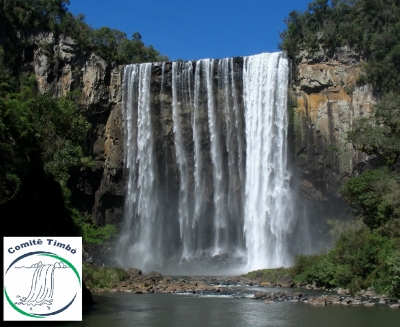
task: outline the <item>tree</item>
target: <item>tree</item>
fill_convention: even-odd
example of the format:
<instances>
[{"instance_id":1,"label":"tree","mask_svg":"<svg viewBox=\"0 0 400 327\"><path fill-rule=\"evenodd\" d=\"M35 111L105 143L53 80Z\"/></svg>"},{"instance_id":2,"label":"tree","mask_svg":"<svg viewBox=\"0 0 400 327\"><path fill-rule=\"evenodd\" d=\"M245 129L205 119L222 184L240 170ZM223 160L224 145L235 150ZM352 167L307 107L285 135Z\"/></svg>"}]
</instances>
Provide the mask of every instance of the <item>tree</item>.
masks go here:
<instances>
[{"instance_id":1,"label":"tree","mask_svg":"<svg viewBox=\"0 0 400 327\"><path fill-rule=\"evenodd\" d=\"M386 94L379 103L374 106L372 116L368 118L361 118L355 121L352 129L348 134L348 140L352 142L355 149L359 150L369 155L375 156L381 159L381 168L366 171L358 177L350 178L343 187L343 191L346 201L350 203L354 209L353 214L357 217L362 218L365 224L371 229L383 228L389 226L398 226L400 219L400 175L396 170L396 165L399 161L400 157L400 96L395 94ZM394 234L390 232L393 235L398 233L394 230Z\"/></svg>"},{"instance_id":2,"label":"tree","mask_svg":"<svg viewBox=\"0 0 400 327\"><path fill-rule=\"evenodd\" d=\"M300 60L299 54L303 49L311 53L319 51L321 47L328 53L333 53L336 48L345 45L350 47L366 60L364 83L371 83L377 92L400 92L400 66L399 62L400 54L400 0L333 0L329 2L325 0L315 0L308 5L308 10L302 12L293 10L285 20L287 27L280 35L281 39L280 48L288 52L289 56L296 60Z\"/></svg>"},{"instance_id":3,"label":"tree","mask_svg":"<svg viewBox=\"0 0 400 327\"><path fill-rule=\"evenodd\" d=\"M386 94L379 103L374 106L372 117L359 119L354 122L352 129L348 134L348 139L356 149L370 155L375 155L380 158L390 167L398 162L400 155L400 96L396 94Z\"/></svg>"},{"instance_id":4,"label":"tree","mask_svg":"<svg viewBox=\"0 0 400 327\"><path fill-rule=\"evenodd\" d=\"M357 177L351 178L348 180L342 190L346 201L354 207L353 215L358 218L362 219L366 226L373 230L383 227L387 224L396 220L400 221L400 176L397 174L387 169L376 169L369 170Z\"/></svg>"}]
</instances>

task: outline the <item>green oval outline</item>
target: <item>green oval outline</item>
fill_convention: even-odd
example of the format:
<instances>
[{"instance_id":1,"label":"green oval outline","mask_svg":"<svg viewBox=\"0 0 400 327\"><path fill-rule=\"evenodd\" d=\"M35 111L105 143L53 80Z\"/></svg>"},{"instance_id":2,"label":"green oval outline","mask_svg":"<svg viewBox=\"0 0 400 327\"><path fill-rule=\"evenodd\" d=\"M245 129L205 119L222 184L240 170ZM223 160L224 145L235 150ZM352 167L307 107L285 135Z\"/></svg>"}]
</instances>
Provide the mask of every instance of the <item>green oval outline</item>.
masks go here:
<instances>
[{"instance_id":1,"label":"green oval outline","mask_svg":"<svg viewBox=\"0 0 400 327\"><path fill-rule=\"evenodd\" d=\"M17 307L11 300L8 295L7 290L6 292L6 287L4 287L4 291L6 298L8 302L13 308L14 309L18 312L29 317L40 318L45 318L44 316L38 315L34 315L26 312Z\"/></svg>"},{"instance_id":2,"label":"green oval outline","mask_svg":"<svg viewBox=\"0 0 400 327\"><path fill-rule=\"evenodd\" d=\"M45 256L46 256L58 259L63 262L67 264L74 272L78 279L80 287L81 287L81 279L79 273L72 263L65 259L56 255L48 254L40 254L38 255ZM4 291L6 298L8 302L11 306L14 309L18 312L29 317L40 318L46 318L46 317L39 315L34 315L26 312L17 307L11 300L9 297L5 286L4 287Z\"/></svg>"}]
</instances>

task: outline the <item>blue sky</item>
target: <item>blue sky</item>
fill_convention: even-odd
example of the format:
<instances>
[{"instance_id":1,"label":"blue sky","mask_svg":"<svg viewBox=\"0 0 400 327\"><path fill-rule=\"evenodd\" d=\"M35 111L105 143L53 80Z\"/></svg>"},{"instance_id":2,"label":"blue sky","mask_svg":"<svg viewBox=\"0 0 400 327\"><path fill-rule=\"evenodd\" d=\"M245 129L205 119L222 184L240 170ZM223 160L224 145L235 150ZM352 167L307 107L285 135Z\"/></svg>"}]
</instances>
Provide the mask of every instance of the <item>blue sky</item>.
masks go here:
<instances>
[{"instance_id":1,"label":"blue sky","mask_svg":"<svg viewBox=\"0 0 400 327\"><path fill-rule=\"evenodd\" d=\"M130 37L137 30L142 36L142 41L147 45L151 45L172 60L182 59L189 60L208 58L220 58L251 55L266 52L278 52L279 32L285 29L284 19L291 10L306 10L309 0L203 0L199 1L179 0L70 0L69 11L75 14L81 13L85 14L87 23L94 28L105 26L123 31Z\"/></svg>"}]
</instances>

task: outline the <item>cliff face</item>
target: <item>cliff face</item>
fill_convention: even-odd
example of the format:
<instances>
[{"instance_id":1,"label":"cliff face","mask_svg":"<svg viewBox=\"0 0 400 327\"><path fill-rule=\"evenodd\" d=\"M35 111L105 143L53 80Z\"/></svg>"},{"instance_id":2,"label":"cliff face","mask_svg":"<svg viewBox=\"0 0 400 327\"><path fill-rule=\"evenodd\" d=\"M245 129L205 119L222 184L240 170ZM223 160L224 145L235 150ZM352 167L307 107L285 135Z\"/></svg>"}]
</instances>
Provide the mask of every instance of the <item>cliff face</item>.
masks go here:
<instances>
[{"instance_id":1,"label":"cliff face","mask_svg":"<svg viewBox=\"0 0 400 327\"><path fill-rule=\"evenodd\" d=\"M104 60L95 54L81 52L72 38L62 35L58 38L54 37L52 33L41 33L31 36L31 40L36 46L33 55L32 67L38 81L39 89L42 93L49 92L58 97L66 95L73 90L79 98L80 109L92 125L92 129L87 138L87 147L89 154L94 157L95 163L93 169L85 169L73 174L70 182L73 190L72 201L81 209L91 212L94 219L100 224L116 222L122 220L122 211L124 190L123 173L123 135L121 109L121 67L107 64Z\"/></svg>"},{"instance_id":2,"label":"cliff face","mask_svg":"<svg viewBox=\"0 0 400 327\"><path fill-rule=\"evenodd\" d=\"M346 179L359 173L365 163L365 157L359 151L355 151L350 143L346 142L347 133L350 129L354 119L363 116L369 116L374 100L371 86L357 86L356 81L361 72L361 63L360 57L345 46L328 55L322 51L311 55L306 52L299 54L300 63L294 68L291 102L292 124L292 146L296 168L301 179L301 188L305 197L312 200L323 201L333 194L336 198L340 196L340 189Z\"/></svg>"},{"instance_id":3,"label":"cliff face","mask_svg":"<svg viewBox=\"0 0 400 327\"><path fill-rule=\"evenodd\" d=\"M291 113L291 149L301 187L303 197L312 201L328 203L328 198L338 198L344 181L360 171L365 160L361 153L353 150L351 144L346 143L346 134L355 118L369 114L374 100L371 88L367 86L356 86L356 80L361 71L361 62L359 57L348 48L340 48L335 53L327 55L322 51L312 55L305 52L300 54L300 63L293 68L290 109ZM94 157L95 165L92 169L85 169L74 173L70 181L73 191L73 202L81 209L91 212L95 221L101 224L121 222L125 188L123 168L123 145L124 141L122 119L122 67L107 64L104 60L95 54L81 52L71 38L64 36L56 38L51 34L38 34L31 37L37 46L33 55L33 69L37 78L41 92L50 92L59 97L76 90L80 99L80 109L92 124L92 129L87 138L88 153ZM154 105L159 111L155 112L154 120L156 128L160 130L160 141L157 147L158 156L165 158L159 162L174 161L172 119L165 119L165 126L156 122L159 116L166 118L171 116L171 95L160 95L159 90L161 67L155 65L153 77ZM176 167L170 166L165 169L166 174L177 175ZM181 117L186 115L185 108L182 108ZM183 133L192 132L183 126Z\"/></svg>"}]
</instances>

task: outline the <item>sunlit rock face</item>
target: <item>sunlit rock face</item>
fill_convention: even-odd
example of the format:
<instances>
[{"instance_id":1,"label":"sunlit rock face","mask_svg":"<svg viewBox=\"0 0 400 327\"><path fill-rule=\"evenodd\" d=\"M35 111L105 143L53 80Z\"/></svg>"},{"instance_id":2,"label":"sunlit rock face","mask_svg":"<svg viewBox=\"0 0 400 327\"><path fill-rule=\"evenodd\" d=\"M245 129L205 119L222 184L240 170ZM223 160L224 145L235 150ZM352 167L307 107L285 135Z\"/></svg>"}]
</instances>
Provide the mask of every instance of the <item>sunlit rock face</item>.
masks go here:
<instances>
[{"instance_id":1,"label":"sunlit rock face","mask_svg":"<svg viewBox=\"0 0 400 327\"><path fill-rule=\"evenodd\" d=\"M365 158L346 141L346 136L351 127L353 120L362 116L367 117L371 111L371 106L376 102L370 85L358 86L356 82L361 73L361 66L362 62L359 56L347 47L337 48L334 53L326 53L322 50L314 54L300 53L298 58L299 64L294 68L291 101L291 108L293 116L293 146L297 168L305 178L326 195L331 194L339 196L341 187L346 179L359 172ZM314 194L321 199L325 196Z\"/></svg>"},{"instance_id":2,"label":"sunlit rock face","mask_svg":"<svg viewBox=\"0 0 400 327\"><path fill-rule=\"evenodd\" d=\"M373 105L376 101L370 85L357 85L357 80L362 72L362 58L348 47L341 47L332 52L325 52L321 47L319 52L311 54L304 51L300 53L296 59L298 63L293 66L290 109L291 113L290 144L296 169L295 173L300 180L300 195L307 210L307 214L312 221L312 224L321 235L326 233L329 227L326 223L327 219L336 219L345 218L344 202L341 198L341 188L347 179L360 173L370 164L370 158L353 149L352 144L346 141L347 133L351 128L354 119L369 116Z\"/></svg>"},{"instance_id":3,"label":"sunlit rock face","mask_svg":"<svg viewBox=\"0 0 400 327\"><path fill-rule=\"evenodd\" d=\"M267 267L288 266L292 261L295 245L303 235L296 224L300 216L293 213L294 202L287 159L289 61L281 52L241 58L232 58L217 60L207 59L196 61L132 65L124 67L123 80L123 107L125 142L124 146L127 187L125 198L124 223L117 253L119 263L126 266L139 266L146 270L159 269L173 273L208 271L242 271Z\"/></svg>"}]
</instances>

